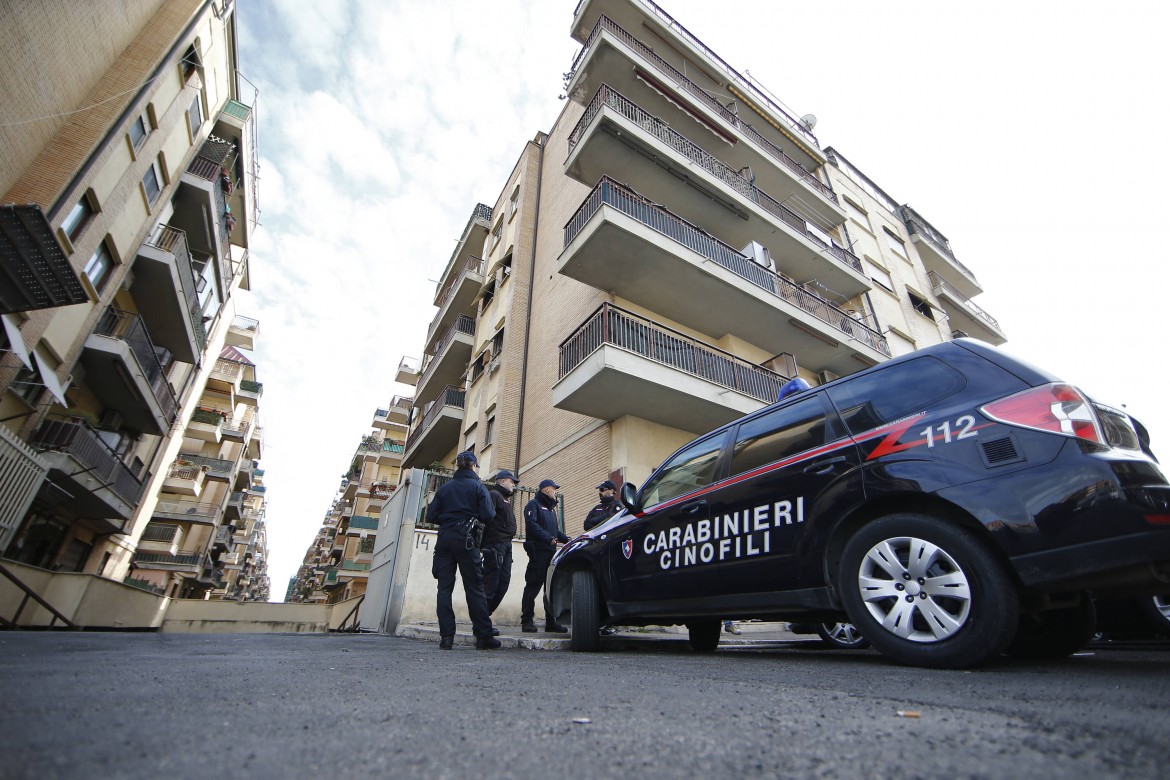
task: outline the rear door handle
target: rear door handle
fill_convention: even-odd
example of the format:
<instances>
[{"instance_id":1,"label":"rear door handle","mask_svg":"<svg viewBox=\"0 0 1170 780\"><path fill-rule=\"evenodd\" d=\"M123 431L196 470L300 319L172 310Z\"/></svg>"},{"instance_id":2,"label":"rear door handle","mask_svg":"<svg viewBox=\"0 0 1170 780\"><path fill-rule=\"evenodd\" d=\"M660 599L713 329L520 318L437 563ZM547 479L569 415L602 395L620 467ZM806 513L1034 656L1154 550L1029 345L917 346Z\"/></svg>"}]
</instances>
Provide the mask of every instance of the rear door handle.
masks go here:
<instances>
[{"instance_id":1,"label":"rear door handle","mask_svg":"<svg viewBox=\"0 0 1170 780\"><path fill-rule=\"evenodd\" d=\"M847 462L847 458L843 456L838 456L826 460L822 460L810 465L804 469L804 473L808 474L821 475L826 474L834 470L840 464Z\"/></svg>"},{"instance_id":2,"label":"rear door handle","mask_svg":"<svg viewBox=\"0 0 1170 780\"><path fill-rule=\"evenodd\" d=\"M680 514L687 515L694 515L707 509L708 503L706 500L700 500L685 506L680 510Z\"/></svg>"}]
</instances>

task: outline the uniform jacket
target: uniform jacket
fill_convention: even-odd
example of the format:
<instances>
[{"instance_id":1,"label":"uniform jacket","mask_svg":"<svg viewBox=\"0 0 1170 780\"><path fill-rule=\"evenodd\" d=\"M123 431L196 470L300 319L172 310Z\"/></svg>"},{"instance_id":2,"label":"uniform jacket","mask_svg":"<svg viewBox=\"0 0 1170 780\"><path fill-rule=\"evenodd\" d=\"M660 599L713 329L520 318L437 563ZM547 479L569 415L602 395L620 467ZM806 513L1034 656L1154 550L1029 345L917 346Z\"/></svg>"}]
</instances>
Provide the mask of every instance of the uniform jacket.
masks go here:
<instances>
[{"instance_id":1,"label":"uniform jacket","mask_svg":"<svg viewBox=\"0 0 1170 780\"><path fill-rule=\"evenodd\" d=\"M583 529L587 531L595 527L619 512L623 506L615 497L608 502L603 501L597 504L588 514L583 525Z\"/></svg>"},{"instance_id":2,"label":"uniform jacket","mask_svg":"<svg viewBox=\"0 0 1170 780\"><path fill-rule=\"evenodd\" d=\"M544 547L551 547L554 539L563 543L569 542L568 538L559 528L554 499L552 506L548 506L548 499L539 494L526 505L524 512L526 527L526 535L525 548L538 543Z\"/></svg>"},{"instance_id":3,"label":"uniform jacket","mask_svg":"<svg viewBox=\"0 0 1170 780\"><path fill-rule=\"evenodd\" d=\"M494 518L495 510L487 490L472 469L459 468L451 480L439 488L427 511L428 522L444 525L452 522L463 521L473 516L486 523Z\"/></svg>"},{"instance_id":4,"label":"uniform jacket","mask_svg":"<svg viewBox=\"0 0 1170 780\"><path fill-rule=\"evenodd\" d=\"M517 524L514 512L510 502L510 498L499 485L495 485L488 489L495 511L494 519L488 523L484 533L483 544L497 544L510 541L516 536Z\"/></svg>"}]
</instances>

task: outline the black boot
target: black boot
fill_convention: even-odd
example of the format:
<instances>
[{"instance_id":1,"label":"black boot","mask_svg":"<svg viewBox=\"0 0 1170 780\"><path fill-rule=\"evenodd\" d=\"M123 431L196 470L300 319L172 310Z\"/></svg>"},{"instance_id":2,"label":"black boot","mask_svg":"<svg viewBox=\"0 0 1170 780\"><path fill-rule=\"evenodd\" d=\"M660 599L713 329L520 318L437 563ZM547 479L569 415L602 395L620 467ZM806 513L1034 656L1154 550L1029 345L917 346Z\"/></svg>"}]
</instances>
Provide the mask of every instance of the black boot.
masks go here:
<instances>
[{"instance_id":1,"label":"black boot","mask_svg":"<svg viewBox=\"0 0 1170 780\"><path fill-rule=\"evenodd\" d=\"M553 623L546 623L544 631L550 633L568 633L569 629L565 626L555 622Z\"/></svg>"},{"instance_id":2,"label":"black boot","mask_svg":"<svg viewBox=\"0 0 1170 780\"><path fill-rule=\"evenodd\" d=\"M478 638L476 644L476 649L485 650L497 649L501 647L501 642L493 636L484 637Z\"/></svg>"},{"instance_id":3,"label":"black boot","mask_svg":"<svg viewBox=\"0 0 1170 780\"><path fill-rule=\"evenodd\" d=\"M530 622L523 622L521 628L521 630L526 633L534 633L538 631L537 627L534 623Z\"/></svg>"},{"instance_id":4,"label":"black boot","mask_svg":"<svg viewBox=\"0 0 1170 780\"><path fill-rule=\"evenodd\" d=\"M439 648L443 650L451 650L453 647L453 636L444 636L440 638Z\"/></svg>"}]
</instances>

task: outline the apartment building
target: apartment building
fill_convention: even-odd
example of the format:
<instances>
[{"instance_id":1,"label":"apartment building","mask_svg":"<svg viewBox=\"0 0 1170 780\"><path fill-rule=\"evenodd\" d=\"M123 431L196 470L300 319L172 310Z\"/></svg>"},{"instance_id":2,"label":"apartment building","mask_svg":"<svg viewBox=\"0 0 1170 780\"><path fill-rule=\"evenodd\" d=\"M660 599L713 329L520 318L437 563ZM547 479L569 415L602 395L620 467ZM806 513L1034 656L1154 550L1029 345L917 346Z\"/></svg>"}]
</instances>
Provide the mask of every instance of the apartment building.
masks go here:
<instances>
[{"instance_id":1,"label":"apartment building","mask_svg":"<svg viewBox=\"0 0 1170 780\"><path fill-rule=\"evenodd\" d=\"M381 511L399 485L406 443L407 425L412 407L412 397L394 396L388 406L375 411L369 433L363 435L341 479L339 489L326 514L322 525L309 547L286 596L287 601L335 603L364 594L374 551Z\"/></svg>"},{"instance_id":2,"label":"apartment building","mask_svg":"<svg viewBox=\"0 0 1170 780\"><path fill-rule=\"evenodd\" d=\"M562 486L566 531L577 532L602 480L641 482L672 451L700 433L773 402L782 386L797 376L815 385L942 340L968 334L997 344L1006 340L994 319L971 300L983 290L941 233L916 210L894 200L839 152L821 146L813 131L814 117L797 117L761 86L746 78L652 0L581 0L571 20L571 34L582 46L564 80L566 104L550 130L527 143L492 207L478 204L436 288L435 313L419 366L406 359L397 380L415 385L415 409L404 464L448 467L459 450L476 450L486 477L499 468L515 469L524 485L552 477Z\"/></svg>"},{"instance_id":3,"label":"apartment building","mask_svg":"<svg viewBox=\"0 0 1170 780\"><path fill-rule=\"evenodd\" d=\"M231 0L45 1L0 4L0 99L4 107L0 138L0 284L0 311L4 324L0 353L0 548L8 558L41 567L150 582L171 594L200 595L225 587L214 557L233 548L225 518L248 510L231 496L256 489L246 467L223 467L227 446L246 453L256 435L254 368L227 369L251 364L236 349L249 346L255 323L235 318L236 290L249 288L248 246L258 215L253 91L239 73L234 9ZM156 565L165 553L173 560L169 572ZM246 466L257 458L258 454L232 456ZM177 564L181 556L194 556L193 565Z\"/></svg>"}]
</instances>

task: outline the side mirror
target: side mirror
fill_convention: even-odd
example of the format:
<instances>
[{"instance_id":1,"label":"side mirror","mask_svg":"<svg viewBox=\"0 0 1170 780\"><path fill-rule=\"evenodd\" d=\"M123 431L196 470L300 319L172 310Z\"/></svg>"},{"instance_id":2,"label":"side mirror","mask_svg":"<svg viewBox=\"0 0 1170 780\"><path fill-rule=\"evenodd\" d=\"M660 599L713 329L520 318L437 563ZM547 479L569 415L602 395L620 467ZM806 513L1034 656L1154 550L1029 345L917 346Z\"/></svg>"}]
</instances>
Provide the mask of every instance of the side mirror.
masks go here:
<instances>
[{"instance_id":1,"label":"side mirror","mask_svg":"<svg viewBox=\"0 0 1170 780\"><path fill-rule=\"evenodd\" d=\"M636 501L637 495L637 489L636 485L626 482L621 486L619 494L620 502L631 512L637 512L637 507Z\"/></svg>"}]
</instances>

